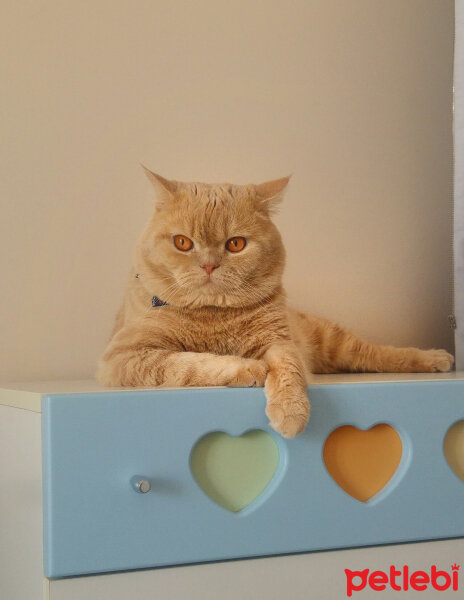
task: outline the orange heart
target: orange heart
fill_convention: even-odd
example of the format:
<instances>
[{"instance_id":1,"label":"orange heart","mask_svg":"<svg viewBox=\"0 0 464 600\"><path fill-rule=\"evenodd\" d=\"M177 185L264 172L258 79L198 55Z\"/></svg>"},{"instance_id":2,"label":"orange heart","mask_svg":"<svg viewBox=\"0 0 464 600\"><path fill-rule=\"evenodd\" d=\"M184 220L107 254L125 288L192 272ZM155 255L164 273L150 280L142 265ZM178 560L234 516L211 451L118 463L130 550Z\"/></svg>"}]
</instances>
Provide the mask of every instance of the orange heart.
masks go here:
<instances>
[{"instance_id":1,"label":"orange heart","mask_svg":"<svg viewBox=\"0 0 464 600\"><path fill-rule=\"evenodd\" d=\"M378 424L367 430L362 430L350 425L341 426L332 432L328 437L324 445L323 456L327 470L338 485L346 492L359 501L365 502L383 489L395 472L400 462L402 454L402 443L399 435L394 428L386 424Z\"/></svg>"}]
</instances>

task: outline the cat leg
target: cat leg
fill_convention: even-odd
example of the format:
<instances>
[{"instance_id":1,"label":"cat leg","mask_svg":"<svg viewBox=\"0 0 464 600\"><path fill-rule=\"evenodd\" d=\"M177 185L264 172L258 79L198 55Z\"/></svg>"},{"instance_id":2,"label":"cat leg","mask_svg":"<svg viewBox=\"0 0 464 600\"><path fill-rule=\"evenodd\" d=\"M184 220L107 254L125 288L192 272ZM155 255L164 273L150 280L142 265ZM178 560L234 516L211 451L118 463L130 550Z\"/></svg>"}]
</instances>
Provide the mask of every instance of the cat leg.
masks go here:
<instances>
[{"instance_id":1,"label":"cat leg","mask_svg":"<svg viewBox=\"0 0 464 600\"><path fill-rule=\"evenodd\" d=\"M299 313L301 326L305 320L303 328L306 340L312 350L312 373L362 372L442 372L449 371L455 359L447 351L439 349L423 350L412 347L403 348L372 344L333 322Z\"/></svg>"},{"instance_id":2,"label":"cat leg","mask_svg":"<svg viewBox=\"0 0 464 600\"><path fill-rule=\"evenodd\" d=\"M154 322L151 316L145 314L142 319L129 323L121 328L110 341L100 361L97 376L98 381L104 386L150 386L154 387L207 386L259 387L264 385L268 367L264 361L232 355L217 355L212 353L192 352L183 351L182 346L170 329L164 325L160 327L158 322Z\"/></svg>"},{"instance_id":3,"label":"cat leg","mask_svg":"<svg viewBox=\"0 0 464 600\"><path fill-rule=\"evenodd\" d=\"M97 378L102 385L109 386L161 386L165 387L198 386L263 387L268 368L265 362L261 360L249 359L231 355L218 355L206 353L180 352L148 347L135 350L122 348L118 350L109 348L100 362Z\"/></svg>"},{"instance_id":4,"label":"cat leg","mask_svg":"<svg viewBox=\"0 0 464 600\"><path fill-rule=\"evenodd\" d=\"M292 438L301 433L309 420L310 408L306 390L307 386L303 361L297 348L293 343L282 342L274 344L267 349L263 357L269 368L265 384L265 392L267 400L266 414L270 420L270 426L285 438Z\"/></svg>"}]
</instances>

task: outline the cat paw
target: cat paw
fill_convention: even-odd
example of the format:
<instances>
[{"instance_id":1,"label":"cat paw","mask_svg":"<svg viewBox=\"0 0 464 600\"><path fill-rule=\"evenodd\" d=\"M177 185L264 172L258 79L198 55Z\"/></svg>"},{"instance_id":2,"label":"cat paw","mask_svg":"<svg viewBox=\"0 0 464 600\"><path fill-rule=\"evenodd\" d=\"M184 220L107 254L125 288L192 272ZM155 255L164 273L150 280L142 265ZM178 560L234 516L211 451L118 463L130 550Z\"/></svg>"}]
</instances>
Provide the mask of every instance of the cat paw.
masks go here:
<instances>
[{"instance_id":1,"label":"cat paw","mask_svg":"<svg viewBox=\"0 0 464 600\"><path fill-rule=\"evenodd\" d=\"M270 420L269 425L271 427L284 438L291 439L297 436L303 432L307 424L309 418L309 414L303 414L296 412L283 410L282 407L271 405L266 408L266 414Z\"/></svg>"},{"instance_id":2,"label":"cat paw","mask_svg":"<svg viewBox=\"0 0 464 600\"><path fill-rule=\"evenodd\" d=\"M446 372L450 370L454 362L454 357L446 351L441 349L433 349L431 350L427 350L422 352L422 359L424 372Z\"/></svg>"},{"instance_id":3,"label":"cat paw","mask_svg":"<svg viewBox=\"0 0 464 600\"><path fill-rule=\"evenodd\" d=\"M266 377L269 369L265 361L252 359L241 359L231 378L227 381L226 385L230 387L263 387L265 383Z\"/></svg>"},{"instance_id":4,"label":"cat paw","mask_svg":"<svg viewBox=\"0 0 464 600\"><path fill-rule=\"evenodd\" d=\"M303 432L309 420L310 412L310 405L305 390L298 389L277 391L271 392L266 384L265 389L268 400L266 408L266 414L270 421L269 425L277 432L286 438L293 438Z\"/></svg>"}]
</instances>

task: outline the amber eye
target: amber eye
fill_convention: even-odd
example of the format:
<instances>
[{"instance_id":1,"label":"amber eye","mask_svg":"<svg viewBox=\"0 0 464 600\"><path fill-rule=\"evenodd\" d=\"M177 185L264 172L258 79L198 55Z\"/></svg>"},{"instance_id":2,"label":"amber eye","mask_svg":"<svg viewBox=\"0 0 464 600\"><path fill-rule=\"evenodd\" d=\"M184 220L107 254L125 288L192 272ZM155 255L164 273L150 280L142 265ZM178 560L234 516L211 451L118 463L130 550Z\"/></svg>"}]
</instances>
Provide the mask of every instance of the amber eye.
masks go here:
<instances>
[{"instance_id":1,"label":"amber eye","mask_svg":"<svg viewBox=\"0 0 464 600\"><path fill-rule=\"evenodd\" d=\"M173 241L176 248L182 251L187 251L193 248L193 241L188 238L188 237L181 235L176 235L173 237Z\"/></svg>"},{"instance_id":2,"label":"amber eye","mask_svg":"<svg viewBox=\"0 0 464 600\"><path fill-rule=\"evenodd\" d=\"M231 252L239 252L243 250L245 248L246 244L246 239L243 237L233 237L226 242L226 248Z\"/></svg>"}]
</instances>

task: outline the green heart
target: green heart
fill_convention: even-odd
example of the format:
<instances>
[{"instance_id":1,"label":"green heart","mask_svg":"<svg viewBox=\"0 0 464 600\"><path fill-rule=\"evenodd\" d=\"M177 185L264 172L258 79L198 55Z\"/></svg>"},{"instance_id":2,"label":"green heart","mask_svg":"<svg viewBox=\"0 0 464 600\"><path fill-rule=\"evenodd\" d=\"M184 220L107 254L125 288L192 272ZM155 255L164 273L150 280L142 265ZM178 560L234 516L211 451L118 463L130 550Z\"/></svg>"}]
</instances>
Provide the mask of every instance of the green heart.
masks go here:
<instances>
[{"instance_id":1,"label":"green heart","mask_svg":"<svg viewBox=\"0 0 464 600\"><path fill-rule=\"evenodd\" d=\"M276 472L279 462L279 453L277 445L272 436L263 430L252 430L236 438L223 432L212 432L201 438L195 445L192 451L190 462L191 470L196 481L205 493L219 505L233 512L238 512L253 502L266 488Z\"/></svg>"}]
</instances>

